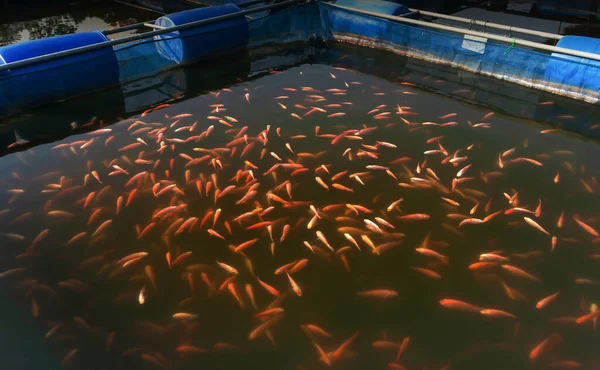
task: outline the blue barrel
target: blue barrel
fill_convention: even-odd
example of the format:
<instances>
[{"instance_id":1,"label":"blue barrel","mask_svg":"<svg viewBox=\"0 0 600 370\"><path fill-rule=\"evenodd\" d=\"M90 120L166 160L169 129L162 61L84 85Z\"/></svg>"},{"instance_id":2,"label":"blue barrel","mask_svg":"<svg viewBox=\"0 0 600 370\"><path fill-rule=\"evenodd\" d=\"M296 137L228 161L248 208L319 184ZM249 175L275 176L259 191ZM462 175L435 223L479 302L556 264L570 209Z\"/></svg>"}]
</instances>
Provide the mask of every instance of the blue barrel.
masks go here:
<instances>
[{"instance_id":1,"label":"blue barrel","mask_svg":"<svg viewBox=\"0 0 600 370\"><path fill-rule=\"evenodd\" d=\"M405 6L401 4L389 1L377 0L336 0L335 4L339 5L353 8L366 11L374 12L386 15L397 16L404 15L410 13L410 10Z\"/></svg>"},{"instance_id":2,"label":"blue barrel","mask_svg":"<svg viewBox=\"0 0 600 370\"><path fill-rule=\"evenodd\" d=\"M119 72L118 63L112 47L108 46L99 49L12 69L0 71L0 116L12 113L22 108L62 99L119 84ZM108 41L107 37L99 31L87 32L57 36L19 43L0 48L0 65L72 49L84 46L96 44Z\"/></svg>"},{"instance_id":3,"label":"blue barrel","mask_svg":"<svg viewBox=\"0 0 600 370\"><path fill-rule=\"evenodd\" d=\"M593 91L600 95L600 61L593 60L559 53L553 53L546 67L545 76L546 80L555 87L559 88L564 85L566 87L575 87L582 90ZM565 36L560 39L556 45L558 47L591 53L600 55L600 39L580 36Z\"/></svg>"},{"instance_id":4,"label":"blue barrel","mask_svg":"<svg viewBox=\"0 0 600 370\"><path fill-rule=\"evenodd\" d=\"M181 30L155 36L157 50L164 58L181 64L236 53L246 48L249 36L249 28L245 16L241 15L233 18L196 27L185 28ZM156 20L155 24L165 27L171 27L228 14L240 13L240 9L236 5L227 4L225 5L194 9L167 15Z\"/></svg>"}]
</instances>

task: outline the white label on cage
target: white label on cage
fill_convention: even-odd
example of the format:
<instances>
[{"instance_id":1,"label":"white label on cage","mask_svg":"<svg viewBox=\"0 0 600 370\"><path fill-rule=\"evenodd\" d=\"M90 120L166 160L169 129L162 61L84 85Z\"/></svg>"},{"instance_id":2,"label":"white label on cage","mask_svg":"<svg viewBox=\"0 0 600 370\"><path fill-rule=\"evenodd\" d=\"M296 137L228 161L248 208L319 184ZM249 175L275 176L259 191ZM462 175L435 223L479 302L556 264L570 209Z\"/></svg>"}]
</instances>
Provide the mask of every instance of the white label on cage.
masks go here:
<instances>
[{"instance_id":1,"label":"white label on cage","mask_svg":"<svg viewBox=\"0 0 600 370\"><path fill-rule=\"evenodd\" d=\"M479 37L466 34L465 36L464 34L464 39L462 45L463 48L477 53L482 54L484 53L487 40L487 38Z\"/></svg>"}]
</instances>

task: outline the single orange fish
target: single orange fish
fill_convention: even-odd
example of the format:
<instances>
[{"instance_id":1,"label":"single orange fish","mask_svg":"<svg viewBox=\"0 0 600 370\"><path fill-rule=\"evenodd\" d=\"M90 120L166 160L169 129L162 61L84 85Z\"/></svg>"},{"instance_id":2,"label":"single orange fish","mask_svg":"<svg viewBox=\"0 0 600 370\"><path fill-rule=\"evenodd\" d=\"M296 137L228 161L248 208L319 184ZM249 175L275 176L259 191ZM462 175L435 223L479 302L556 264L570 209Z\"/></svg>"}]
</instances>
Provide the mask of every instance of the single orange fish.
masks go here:
<instances>
[{"instance_id":1,"label":"single orange fish","mask_svg":"<svg viewBox=\"0 0 600 370\"><path fill-rule=\"evenodd\" d=\"M315 347L317 350L319 354L320 361L327 366L331 366L331 361L328 355L318 344L313 341L312 342L312 343Z\"/></svg>"},{"instance_id":2,"label":"single orange fish","mask_svg":"<svg viewBox=\"0 0 600 370\"><path fill-rule=\"evenodd\" d=\"M563 342L562 338L558 333L553 333L535 347L533 349L530 353L530 358L533 362L540 356L544 353L549 351Z\"/></svg>"},{"instance_id":3,"label":"single orange fish","mask_svg":"<svg viewBox=\"0 0 600 370\"><path fill-rule=\"evenodd\" d=\"M481 310L481 308L468 303L463 301L452 299L447 299L447 298L439 301L439 302L443 307L456 310L471 312L475 312L479 313Z\"/></svg>"},{"instance_id":4,"label":"single orange fish","mask_svg":"<svg viewBox=\"0 0 600 370\"><path fill-rule=\"evenodd\" d=\"M400 361L401 357L403 354L407 349L410 342L410 337L405 337L402 342L400 346L395 359L394 358L394 363L396 363Z\"/></svg>"},{"instance_id":5,"label":"single orange fish","mask_svg":"<svg viewBox=\"0 0 600 370\"><path fill-rule=\"evenodd\" d=\"M356 296L363 297L371 298L386 299L396 297L399 295L396 291L388 289L373 289L375 290L370 290L358 292Z\"/></svg>"},{"instance_id":6,"label":"single orange fish","mask_svg":"<svg viewBox=\"0 0 600 370\"><path fill-rule=\"evenodd\" d=\"M527 223L528 224L533 227L547 235L549 235L551 234L547 231L535 221L528 217L524 217L524 219Z\"/></svg>"},{"instance_id":7,"label":"single orange fish","mask_svg":"<svg viewBox=\"0 0 600 370\"><path fill-rule=\"evenodd\" d=\"M255 238L242 243L235 247L233 251L237 253L247 248L256 243L259 239L257 238Z\"/></svg>"},{"instance_id":8,"label":"single orange fish","mask_svg":"<svg viewBox=\"0 0 600 370\"><path fill-rule=\"evenodd\" d=\"M426 214L417 213L413 214L409 214L401 216L399 216L395 217L399 220L406 221L417 221L426 220L430 218L430 215Z\"/></svg>"},{"instance_id":9,"label":"single orange fish","mask_svg":"<svg viewBox=\"0 0 600 370\"><path fill-rule=\"evenodd\" d=\"M216 231L212 229L208 229L207 231L210 235L214 236L223 240L225 240L225 237L220 234Z\"/></svg>"},{"instance_id":10,"label":"single orange fish","mask_svg":"<svg viewBox=\"0 0 600 370\"><path fill-rule=\"evenodd\" d=\"M434 271L429 269L419 267L415 267L411 266L410 268L430 278L438 280L441 279L441 275Z\"/></svg>"},{"instance_id":11,"label":"single orange fish","mask_svg":"<svg viewBox=\"0 0 600 370\"><path fill-rule=\"evenodd\" d=\"M265 228L268 226L273 224L273 222L271 221L263 221L249 226L244 229L247 230L253 230L261 228Z\"/></svg>"},{"instance_id":12,"label":"single orange fish","mask_svg":"<svg viewBox=\"0 0 600 370\"><path fill-rule=\"evenodd\" d=\"M282 317L282 315L278 315L269 319L260 325L251 332L248 337L251 340L255 339L270 328L273 325L279 321Z\"/></svg>"},{"instance_id":13,"label":"single orange fish","mask_svg":"<svg viewBox=\"0 0 600 370\"><path fill-rule=\"evenodd\" d=\"M591 320L593 320L599 316L600 316L600 310L597 310L577 318L575 322L578 324L582 324Z\"/></svg>"},{"instance_id":14,"label":"single orange fish","mask_svg":"<svg viewBox=\"0 0 600 370\"><path fill-rule=\"evenodd\" d=\"M290 284L292 287L292 289L297 296L302 296L302 291L299 286L292 278L289 273L286 272L286 274L290 283Z\"/></svg>"},{"instance_id":15,"label":"single orange fish","mask_svg":"<svg viewBox=\"0 0 600 370\"><path fill-rule=\"evenodd\" d=\"M31 250L33 250L42 240L46 238L49 233L50 230L49 229L45 229L41 231L32 242L29 248Z\"/></svg>"},{"instance_id":16,"label":"single orange fish","mask_svg":"<svg viewBox=\"0 0 600 370\"><path fill-rule=\"evenodd\" d=\"M560 216L559 217L557 221L557 226L558 228L562 228L564 220L564 211L562 211Z\"/></svg>"},{"instance_id":17,"label":"single orange fish","mask_svg":"<svg viewBox=\"0 0 600 370\"><path fill-rule=\"evenodd\" d=\"M274 308L270 308L258 313L253 316L259 318L263 317L270 316L271 316L283 313L284 311L284 309L283 308L275 307Z\"/></svg>"},{"instance_id":18,"label":"single orange fish","mask_svg":"<svg viewBox=\"0 0 600 370\"><path fill-rule=\"evenodd\" d=\"M483 309L479 312L484 316L497 317L502 317L516 319L518 318L514 315L505 311L494 309Z\"/></svg>"},{"instance_id":19,"label":"single orange fish","mask_svg":"<svg viewBox=\"0 0 600 370\"><path fill-rule=\"evenodd\" d=\"M270 285L264 282L259 278L257 276L257 279L261 286L270 294L274 296L280 296L280 292L276 289Z\"/></svg>"},{"instance_id":20,"label":"single orange fish","mask_svg":"<svg viewBox=\"0 0 600 370\"><path fill-rule=\"evenodd\" d=\"M538 309L542 309L555 300L558 296L560 292L557 292L544 298L537 302L536 307Z\"/></svg>"},{"instance_id":21,"label":"single orange fish","mask_svg":"<svg viewBox=\"0 0 600 370\"><path fill-rule=\"evenodd\" d=\"M238 270L231 266L227 264L217 261L216 261L218 265L222 268L228 273L232 275L238 275Z\"/></svg>"},{"instance_id":22,"label":"single orange fish","mask_svg":"<svg viewBox=\"0 0 600 370\"><path fill-rule=\"evenodd\" d=\"M574 217L573 216L573 220L585 231L591 235L597 237L599 237L600 235L596 230L587 224L580 220Z\"/></svg>"},{"instance_id":23,"label":"single orange fish","mask_svg":"<svg viewBox=\"0 0 600 370\"><path fill-rule=\"evenodd\" d=\"M334 336L333 335L321 328L315 325L311 324L308 324L303 327L313 334L318 335L324 337L331 338Z\"/></svg>"},{"instance_id":24,"label":"single orange fish","mask_svg":"<svg viewBox=\"0 0 600 370\"><path fill-rule=\"evenodd\" d=\"M334 361L338 359L347 351L350 346L358 336L360 332L356 332L355 334L339 346L334 352L331 356L331 360Z\"/></svg>"},{"instance_id":25,"label":"single orange fish","mask_svg":"<svg viewBox=\"0 0 600 370\"><path fill-rule=\"evenodd\" d=\"M504 263L501 267L515 276L524 278L537 282L541 282L542 280L532 275L521 269L511 265L505 264Z\"/></svg>"}]
</instances>

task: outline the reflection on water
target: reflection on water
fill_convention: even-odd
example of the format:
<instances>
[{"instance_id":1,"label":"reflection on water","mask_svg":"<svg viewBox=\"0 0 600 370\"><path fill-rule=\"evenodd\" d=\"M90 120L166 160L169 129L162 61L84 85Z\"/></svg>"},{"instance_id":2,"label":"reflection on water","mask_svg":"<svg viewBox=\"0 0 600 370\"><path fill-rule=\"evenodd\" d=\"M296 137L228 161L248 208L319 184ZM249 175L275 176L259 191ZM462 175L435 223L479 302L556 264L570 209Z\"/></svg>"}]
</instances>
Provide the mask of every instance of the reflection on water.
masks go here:
<instances>
[{"instance_id":1,"label":"reflection on water","mask_svg":"<svg viewBox=\"0 0 600 370\"><path fill-rule=\"evenodd\" d=\"M106 101L99 96L88 115L55 110L52 122L78 122L74 135L0 158L0 292L38 330L48 347L31 344L26 353L49 352L55 363L69 369L412 369L495 369L599 368L597 324L600 277L598 268L600 145L539 121L471 104L479 95L490 95L484 82L473 88L456 87L456 81L434 77L438 72L397 57L395 73L378 72L373 51L341 47L313 53L311 62L259 72L241 68L237 77L223 76L224 87L186 80L185 96L121 118L104 115ZM552 107L556 102L540 96L523 106ZM577 121L577 116L561 113L551 121ZM511 93L486 98L509 102ZM49 123L38 109L38 123ZM461 102L445 92L464 96Z\"/></svg>"},{"instance_id":2,"label":"reflection on water","mask_svg":"<svg viewBox=\"0 0 600 370\"><path fill-rule=\"evenodd\" d=\"M63 14L45 17L39 19L27 21L9 22L0 24L0 46L47 37L71 33L114 28L128 24L151 20L157 18L160 14L139 9L128 6L115 3L107 5L100 5L87 9L75 9L64 12ZM128 31L120 35L130 35L138 31Z\"/></svg>"}]
</instances>

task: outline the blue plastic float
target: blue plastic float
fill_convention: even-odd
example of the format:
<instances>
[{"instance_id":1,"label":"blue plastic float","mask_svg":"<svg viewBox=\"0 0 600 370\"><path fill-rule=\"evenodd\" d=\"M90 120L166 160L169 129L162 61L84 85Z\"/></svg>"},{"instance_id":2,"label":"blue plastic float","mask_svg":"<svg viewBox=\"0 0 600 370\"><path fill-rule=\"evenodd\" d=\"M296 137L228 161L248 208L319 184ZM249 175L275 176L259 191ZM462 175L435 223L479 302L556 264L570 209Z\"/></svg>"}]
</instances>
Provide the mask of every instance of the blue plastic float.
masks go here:
<instances>
[{"instance_id":1,"label":"blue plastic float","mask_svg":"<svg viewBox=\"0 0 600 370\"><path fill-rule=\"evenodd\" d=\"M557 53L552 53L553 57L549 62L546 68L545 78L551 83L558 86L568 84L582 86L588 90L600 91L600 61L592 60L574 56ZM559 40L556 46L568 49L600 54L600 39L580 36L565 36Z\"/></svg>"},{"instance_id":2,"label":"blue plastic float","mask_svg":"<svg viewBox=\"0 0 600 370\"><path fill-rule=\"evenodd\" d=\"M99 49L27 66L1 71L0 76L2 83L0 90L0 116L28 106L64 99L73 96L105 88L119 83L119 68L113 47L108 46ZM80 47L107 42L108 38L98 30L84 33L69 34L14 44L0 48L0 65L73 49Z\"/></svg>"},{"instance_id":3,"label":"blue plastic float","mask_svg":"<svg viewBox=\"0 0 600 370\"><path fill-rule=\"evenodd\" d=\"M211 24L162 34L155 37L157 51L165 58L180 63L188 63L204 59L217 57L234 53L245 49L249 36L249 29L245 16L241 16ZM163 27L173 27L200 20L231 14L239 13L240 9L235 4L226 4L226 5L188 10L160 17L154 24Z\"/></svg>"}]
</instances>

